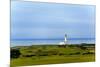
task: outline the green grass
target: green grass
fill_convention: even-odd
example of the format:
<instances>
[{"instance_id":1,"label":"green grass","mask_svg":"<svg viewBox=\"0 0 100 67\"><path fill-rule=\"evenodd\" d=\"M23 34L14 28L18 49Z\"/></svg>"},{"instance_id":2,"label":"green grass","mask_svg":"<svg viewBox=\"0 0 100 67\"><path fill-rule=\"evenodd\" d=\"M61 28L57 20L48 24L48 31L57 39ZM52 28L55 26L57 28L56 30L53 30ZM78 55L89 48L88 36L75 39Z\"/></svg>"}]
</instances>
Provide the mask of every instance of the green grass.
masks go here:
<instances>
[{"instance_id":1,"label":"green grass","mask_svg":"<svg viewBox=\"0 0 100 67\"><path fill-rule=\"evenodd\" d=\"M14 59L11 61L11 65L12 67L19 66L23 66L34 65L47 64L51 64L64 63L69 63L82 62L90 62L95 61L95 59L94 55L87 55L81 56L83 55L79 56L54 56L40 57L41 58L37 57L27 58L22 58Z\"/></svg>"},{"instance_id":2,"label":"green grass","mask_svg":"<svg viewBox=\"0 0 100 67\"><path fill-rule=\"evenodd\" d=\"M55 50L53 51L58 51L58 54L56 55L40 56L35 55L37 56L28 57L24 57L14 58L16 59L12 58L11 61L11 67L21 66L36 65L51 64L65 63L69 63L84 62L94 62L95 60L95 54L91 54L81 55L85 52L90 52L88 51L93 52L95 52L95 49L93 49L83 50L78 47L73 46L75 47L68 47L64 48L56 46L30 46L28 47L22 47L21 46L20 51L22 55L27 54L25 55L30 54L31 54L37 51L37 50L48 51ZM80 52L80 54L76 54L70 55L70 53L77 53L75 52ZM59 53L63 53L65 55L59 55Z\"/></svg>"}]
</instances>

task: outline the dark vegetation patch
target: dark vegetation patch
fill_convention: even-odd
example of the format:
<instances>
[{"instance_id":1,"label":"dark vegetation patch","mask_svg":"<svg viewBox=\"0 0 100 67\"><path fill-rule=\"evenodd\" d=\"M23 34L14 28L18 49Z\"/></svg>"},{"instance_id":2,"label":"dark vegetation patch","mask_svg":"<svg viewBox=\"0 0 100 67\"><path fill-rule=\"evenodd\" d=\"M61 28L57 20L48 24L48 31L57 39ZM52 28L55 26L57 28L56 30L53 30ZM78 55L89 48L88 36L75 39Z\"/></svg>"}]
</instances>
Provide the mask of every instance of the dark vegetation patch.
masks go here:
<instances>
[{"instance_id":1,"label":"dark vegetation patch","mask_svg":"<svg viewBox=\"0 0 100 67\"><path fill-rule=\"evenodd\" d=\"M57 45L40 45L36 46L38 45L33 46L21 47L17 48L13 47L15 48L11 48L11 58L19 58L20 56L23 57L27 57L38 56L36 57L41 56L48 56L57 55L61 56L66 55L83 55L94 54L94 52L90 52L86 50L93 49L94 49L94 44L83 44L81 45L67 45L69 46L64 45L64 47Z\"/></svg>"}]
</instances>

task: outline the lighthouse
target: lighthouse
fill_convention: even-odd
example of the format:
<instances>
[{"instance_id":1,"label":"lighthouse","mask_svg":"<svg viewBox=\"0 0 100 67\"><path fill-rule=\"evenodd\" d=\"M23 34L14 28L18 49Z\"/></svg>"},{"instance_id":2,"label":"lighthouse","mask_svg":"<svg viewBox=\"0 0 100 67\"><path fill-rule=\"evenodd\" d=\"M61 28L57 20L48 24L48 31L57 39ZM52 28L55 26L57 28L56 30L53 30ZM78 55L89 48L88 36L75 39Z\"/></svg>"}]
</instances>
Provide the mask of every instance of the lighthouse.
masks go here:
<instances>
[{"instance_id":1,"label":"lighthouse","mask_svg":"<svg viewBox=\"0 0 100 67\"><path fill-rule=\"evenodd\" d=\"M65 34L64 41L65 46L67 42L67 34Z\"/></svg>"},{"instance_id":2,"label":"lighthouse","mask_svg":"<svg viewBox=\"0 0 100 67\"><path fill-rule=\"evenodd\" d=\"M64 39L63 41L58 44L60 45L66 45L67 43L67 34L65 34Z\"/></svg>"},{"instance_id":3,"label":"lighthouse","mask_svg":"<svg viewBox=\"0 0 100 67\"><path fill-rule=\"evenodd\" d=\"M61 47L66 48L67 40L67 34L65 34L64 39L64 41L59 43L58 47Z\"/></svg>"}]
</instances>

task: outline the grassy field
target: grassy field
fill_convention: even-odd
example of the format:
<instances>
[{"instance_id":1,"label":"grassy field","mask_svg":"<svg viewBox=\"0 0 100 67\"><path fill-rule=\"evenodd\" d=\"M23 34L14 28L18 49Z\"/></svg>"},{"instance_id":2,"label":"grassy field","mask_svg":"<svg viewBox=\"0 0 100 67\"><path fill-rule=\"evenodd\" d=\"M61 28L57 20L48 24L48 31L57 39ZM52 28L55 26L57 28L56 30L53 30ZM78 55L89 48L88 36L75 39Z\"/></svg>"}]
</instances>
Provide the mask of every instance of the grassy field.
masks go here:
<instances>
[{"instance_id":1,"label":"grassy field","mask_svg":"<svg viewBox=\"0 0 100 67\"><path fill-rule=\"evenodd\" d=\"M36 65L48 64L52 64L65 63L69 63L84 62L94 62L95 60L95 49L94 45L90 46L91 45L86 46L85 44L85 46L81 45L83 46L75 45L70 45L65 47L56 45L44 45L40 46L42 45L37 46L33 45L35 46L27 46L13 47L15 48L13 49L18 48L21 54L18 58L11 58L11 67L20 66ZM12 48L11 49L12 51Z\"/></svg>"}]
</instances>

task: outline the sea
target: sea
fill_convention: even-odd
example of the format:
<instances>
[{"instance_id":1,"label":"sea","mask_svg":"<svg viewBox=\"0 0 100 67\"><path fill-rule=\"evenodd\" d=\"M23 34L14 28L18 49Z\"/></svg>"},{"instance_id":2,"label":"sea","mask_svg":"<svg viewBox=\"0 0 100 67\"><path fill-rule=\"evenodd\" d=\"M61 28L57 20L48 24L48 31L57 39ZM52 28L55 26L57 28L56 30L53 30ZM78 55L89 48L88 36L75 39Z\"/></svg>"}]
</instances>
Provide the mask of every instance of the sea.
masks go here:
<instances>
[{"instance_id":1,"label":"sea","mask_svg":"<svg viewBox=\"0 0 100 67\"><path fill-rule=\"evenodd\" d=\"M61 42L64 42L64 39L59 38L57 39L14 39L10 40L11 47L18 46L24 46L37 45L57 45ZM95 38L71 38L67 39L67 42L65 43L70 44L80 44L84 43L91 44L95 44Z\"/></svg>"}]
</instances>

